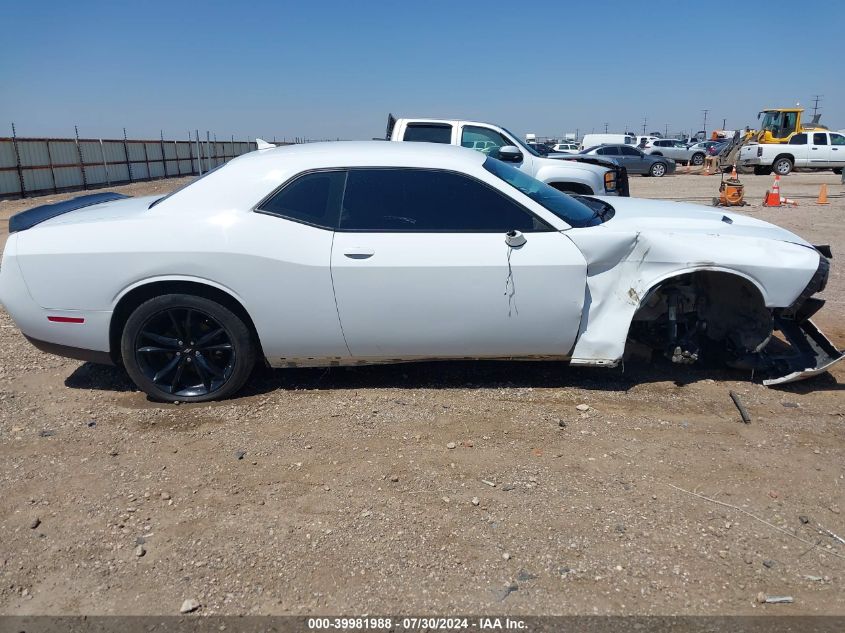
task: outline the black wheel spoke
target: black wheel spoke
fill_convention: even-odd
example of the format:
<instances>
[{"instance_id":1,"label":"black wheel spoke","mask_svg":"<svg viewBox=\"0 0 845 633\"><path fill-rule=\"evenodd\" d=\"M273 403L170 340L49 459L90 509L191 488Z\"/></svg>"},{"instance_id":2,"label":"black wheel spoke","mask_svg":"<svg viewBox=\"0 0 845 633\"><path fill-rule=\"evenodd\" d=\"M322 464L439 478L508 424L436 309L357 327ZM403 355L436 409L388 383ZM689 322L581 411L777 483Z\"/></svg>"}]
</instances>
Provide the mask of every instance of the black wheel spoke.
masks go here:
<instances>
[{"instance_id":1,"label":"black wheel spoke","mask_svg":"<svg viewBox=\"0 0 845 633\"><path fill-rule=\"evenodd\" d=\"M194 366L199 377L206 390L210 390L211 382L211 378L208 371L197 361Z\"/></svg>"},{"instance_id":2,"label":"black wheel spoke","mask_svg":"<svg viewBox=\"0 0 845 633\"><path fill-rule=\"evenodd\" d=\"M206 357L201 354L195 357L197 366L210 373L218 378L222 378L224 375L224 371L216 367L207 360Z\"/></svg>"},{"instance_id":3,"label":"black wheel spoke","mask_svg":"<svg viewBox=\"0 0 845 633\"><path fill-rule=\"evenodd\" d=\"M194 397L206 396L221 389L228 381L235 367L237 350L228 330L213 317L194 307L183 307L164 309L149 317L139 330L135 345L135 360L144 375L160 389L171 396Z\"/></svg>"},{"instance_id":4,"label":"black wheel spoke","mask_svg":"<svg viewBox=\"0 0 845 633\"><path fill-rule=\"evenodd\" d=\"M180 380L186 363L181 357L179 362L170 384L172 393L177 392L177 386Z\"/></svg>"},{"instance_id":5,"label":"black wheel spoke","mask_svg":"<svg viewBox=\"0 0 845 633\"><path fill-rule=\"evenodd\" d=\"M148 353L171 353L174 351L172 347L145 346L138 348L137 352Z\"/></svg>"},{"instance_id":6,"label":"black wheel spoke","mask_svg":"<svg viewBox=\"0 0 845 633\"><path fill-rule=\"evenodd\" d=\"M172 371L180 361L180 357L174 356L168 363L153 376L153 381L158 382Z\"/></svg>"},{"instance_id":7,"label":"black wheel spoke","mask_svg":"<svg viewBox=\"0 0 845 633\"><path fill-rule=\"evenodd\" d=\"M202 351L209 351L230 350L232 349L232 343L222 343L220 344L210 345L204 346L199 349Z\"/></svg>"},{"instance_id":8,"label":"black wheel spoke","mask_svg":"<svg viewBox=\"0 0 845 633\"><path fill-rule=\"evenodd\" d=\"M174 330L178 338L184 338L182 333L180 324L176 318L175 311L173 310L168 310L167 313L171 321Z\"/></svg>"},{"instance_id":9,"label":"black wheel spoke","mask_svg":"<svg viewBox=\"0 0 845 633\"><path fill-rule=\"evenodd\" d=\"M141 335L171 351L178 349L178 339L147 331L142 331Z\"/></svg>"},{"instance_id":10,"label":"black wheel spoke","mask_svg":"<svg viewBox=\"0 0 845 633\"><path fill-rule=\"evenodd\" d=\"M195 347L200 348L204 347L211 341L221 334L222 334L226 331L222 328L219 328L205 335L196 342Z\"/></svg>"}]
</instances>

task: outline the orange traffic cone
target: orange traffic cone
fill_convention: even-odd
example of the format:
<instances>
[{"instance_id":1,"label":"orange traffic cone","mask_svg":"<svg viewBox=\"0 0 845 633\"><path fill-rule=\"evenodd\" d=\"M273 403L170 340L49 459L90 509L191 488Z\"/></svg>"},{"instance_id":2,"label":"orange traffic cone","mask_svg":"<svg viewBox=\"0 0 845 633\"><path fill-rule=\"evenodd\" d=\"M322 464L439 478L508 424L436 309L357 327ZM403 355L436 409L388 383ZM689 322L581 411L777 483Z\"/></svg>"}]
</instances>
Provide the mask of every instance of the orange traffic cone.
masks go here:
<instances>
[{"instance_id":1,"label":"orange traffic cone","mask_svg":"<svg viewBox=\"0 0 845 633\"><path fill-rule=\"evenodd\" d=\"M779 175L775 175L775 179L771 190L766 192L766 194L763 205L767 207L781 207L781 200L779 184Z\"/></svg>"},{"instance_id":2,"label":"orange traffic cone","mask_svg":"<svg viewBox=\"0 0 845 633\"><path fill-rule=\"evenodd\" d=\"M826 205L830 204L828 200L828 192L826 184L821 184L820 191L817 199L816 204L821 205Z\"/></svg>"}]
</instances>

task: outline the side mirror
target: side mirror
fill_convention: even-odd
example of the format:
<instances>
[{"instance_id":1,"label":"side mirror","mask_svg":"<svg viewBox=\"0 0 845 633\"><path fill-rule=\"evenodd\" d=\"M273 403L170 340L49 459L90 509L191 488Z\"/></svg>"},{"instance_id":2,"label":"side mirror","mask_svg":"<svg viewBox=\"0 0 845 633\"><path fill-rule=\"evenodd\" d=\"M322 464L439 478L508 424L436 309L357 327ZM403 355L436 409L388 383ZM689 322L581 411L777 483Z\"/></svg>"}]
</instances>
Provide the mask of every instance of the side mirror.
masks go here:
<instances>
[{"instance_id":1,"label":"side mirror","mask_svg":"<svg viewBox=\"0 0 845 633\"><path fill-rule=\"evenodd\" d=\"M508 246L512 248L518 248L524 245L527 241L523 233L517 230L511 230L506 234L505 241Z\"/></svg>"},{"instance_id":2,"label":"side mirror","mask_svg":"<svg viewBox=\"0 0 845 633\"><path fill-rule=\"evenodd\" d=\"M523 159L523 155L516 146L504 146L499 148L497 158L506 162L521 162Z\"/></svg>"}]
</instances>

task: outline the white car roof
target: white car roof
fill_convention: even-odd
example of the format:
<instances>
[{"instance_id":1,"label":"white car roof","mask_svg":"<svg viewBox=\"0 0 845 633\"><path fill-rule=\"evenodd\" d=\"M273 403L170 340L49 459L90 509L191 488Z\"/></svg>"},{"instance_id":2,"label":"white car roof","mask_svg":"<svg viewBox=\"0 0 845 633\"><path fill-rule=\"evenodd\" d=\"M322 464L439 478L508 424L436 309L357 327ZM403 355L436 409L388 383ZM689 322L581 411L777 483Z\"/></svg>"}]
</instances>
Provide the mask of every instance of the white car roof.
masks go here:
<instances>
[{"instance_id":1,"label":"white car roof","mask_svg":"<svg viewBox=\"0 0 845 633\"><path fill-rule=\"evenodd\" d=\"M339 167L408 167L445 169L478 174L487 156L477 150L444 144L416 142L364 141L342 141L292 145L254 151L231 160L218 170L211 172L161 202L156 208L163 210L170 208L242 208L246 205L256 204L271 191L294 175L309 170Z\"/></svg>"}]
</instances>

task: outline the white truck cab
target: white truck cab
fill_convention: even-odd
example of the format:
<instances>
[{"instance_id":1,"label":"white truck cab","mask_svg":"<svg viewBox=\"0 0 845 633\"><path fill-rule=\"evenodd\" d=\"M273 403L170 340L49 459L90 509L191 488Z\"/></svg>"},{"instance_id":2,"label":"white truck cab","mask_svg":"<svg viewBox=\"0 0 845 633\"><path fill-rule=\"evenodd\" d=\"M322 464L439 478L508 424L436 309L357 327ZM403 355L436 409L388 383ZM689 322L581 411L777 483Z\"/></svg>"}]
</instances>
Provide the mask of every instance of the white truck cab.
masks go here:
<instances>
[{"instance_id":1,"label":"white truck cab","mask_svg":"<svg viewBox=\"0 0 845 633\"><path fill-rule=\"evenodd\" d=\"M438 143L467 147L507 162L537 179L567 193L587 195L627 195L627 184L624 168L603 166L592 161L595 157L585 157L583 162L575 155L572 160L565 158L545 158L519 140L519 138L502 127L487 123L459 120L395 118L391 115L388 119L387 140Z\"/></svg>"},{"instance_id":2,"label":"white truck cab","mask_svg":"<svg viewBox=\"0 0 845 633\"><path fill-rule=\"evenodd\" d=\"M743 146L740 151L737 163L739 166L754 167L755 173L759 174L774 173L783 176L791 172L793 168L816 169L831 169L839 174L845 166L845 135L837 132L818 130L810 130L792 136L788 143L773 143L765 144L753 143Z\"/></svg>"}]
</instances>

